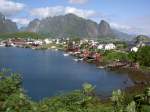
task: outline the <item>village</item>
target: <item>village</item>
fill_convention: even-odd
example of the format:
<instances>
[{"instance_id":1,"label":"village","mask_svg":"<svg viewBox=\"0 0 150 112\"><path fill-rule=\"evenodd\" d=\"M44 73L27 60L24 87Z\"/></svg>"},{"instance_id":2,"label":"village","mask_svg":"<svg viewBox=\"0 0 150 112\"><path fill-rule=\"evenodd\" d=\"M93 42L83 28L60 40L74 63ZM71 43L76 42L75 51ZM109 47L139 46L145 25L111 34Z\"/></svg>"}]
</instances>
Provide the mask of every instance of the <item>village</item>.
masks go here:
<instances>
[{"instance_id":1,"label":"village","mask_svg":"<svg viewBox=\"0 0 150 112\"><path fill-rule=\"evenodd\" d=\"M48 39L50 38L42 39L33 39L27 38L29 39L15 38L8 39L0 41L0 47L12 47L31 48L37 50L42 50L51 49L56 50L54 51L60 50L64 51L64 56L68 56L70 55L74 56L74 61L78 62L81 61L85 61L89 63L93 63L97 65L98 68L130 68L139 69L139 64L131 61L127 58L127 54L131 52L135 52L136 53L141 46L150 46L150 42L143 43L143 42L136 43L130 42L131 43L119 42L114 43L110 42L110 43L96 41L91 39L74 39L66 38Z\"/></svg>"}]
</instances>

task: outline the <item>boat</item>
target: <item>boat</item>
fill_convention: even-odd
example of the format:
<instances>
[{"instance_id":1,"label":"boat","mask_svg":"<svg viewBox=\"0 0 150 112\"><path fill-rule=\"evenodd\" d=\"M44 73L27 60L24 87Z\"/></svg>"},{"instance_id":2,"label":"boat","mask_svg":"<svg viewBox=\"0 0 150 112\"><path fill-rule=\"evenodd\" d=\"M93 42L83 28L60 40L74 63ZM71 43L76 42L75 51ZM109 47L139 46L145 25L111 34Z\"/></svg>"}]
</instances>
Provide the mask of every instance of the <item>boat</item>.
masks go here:
<instances>
[{"instance_id":1,"label":"boat","mask_svg":"<svg viewBox=\"0 0 150 112\"><path fill-rule=\"evenodd\" d=\"M78 61L80 60L78 59L72 59L77 62Z\"/></svg>"},{"instance_id":2,"label":"boat","mask_svg":"<svg viewBox=\"0 0 150 112\"><path fill-rule=\"evenodd\" d=\"M81 58L77 59L72 59L77 62L79 61L82 61L83 59L84 58Z\"/></svg>"},{"instance_id":3,"label":"boat","mask_svg":"<svg viewBox=\"0 0 150 112\"><path fill-rule=\"evenodd\" d=\"M12 43L11 42L11 47L16 47L16 45Z\"/></svg>"},{"instance_id":4,"label":"boat","mask_svg":"<svg viewBox=\"0 0 150 112\"><path fill-rule=\"evenodd\" d=\"M55 51L58 51L58 49L55 49Z\"/></svg>"},{"instance_id":5,"label":"boat","mask_svg":"<svg viewBox=\"0 0 150 112\"><path fill-rule=\"evenodd\" d=\"M70 55L74 54L72 53L74 52L69 52Z\"/></svg>"},{"instance_id":6,"label":"boat","mask_svg":"<svg viewBox=\"0 0 150 112\"><path fill-rule=\"evenodd\" d=\"M35 50L37 48L33 47L31 49Z\"/></svg>"},{"instance_id":7,"label":"boat","mask_svg":"<svg viewBox=\"0 0 150 112\"><path fill-rule=\"evenodd\" d=\"M80 58L77 60L82 61L83 61L83 58Z\"/></svg>"},{"instance_id":8,"label":"boat","mask_svg":"<svg viewBox=\"0 0 150 112\"><path fill-rule=\"evenodd\" d=\"M98 66L97 68L98 68L102 69L106 67L102 66Z\"/></svg>"},{"instance_id":9,"label":"boat","mask_svg":"<svg viewBox=\"0 0 150 112\"><path fill-rule=\"evenodd\" d=\"M65 53L66 54L62 54L65 56L69 56L69 54Z\"/></svg>"},{"instance_id":10,"label":"boat","mask_svg":"<svg viewBox=\"0 0 150 112\"><path fill-rule=\"evenodd\" d=\"M5 44L0 44L0 47L5 47Z\"/></svg>"}]
</instances>

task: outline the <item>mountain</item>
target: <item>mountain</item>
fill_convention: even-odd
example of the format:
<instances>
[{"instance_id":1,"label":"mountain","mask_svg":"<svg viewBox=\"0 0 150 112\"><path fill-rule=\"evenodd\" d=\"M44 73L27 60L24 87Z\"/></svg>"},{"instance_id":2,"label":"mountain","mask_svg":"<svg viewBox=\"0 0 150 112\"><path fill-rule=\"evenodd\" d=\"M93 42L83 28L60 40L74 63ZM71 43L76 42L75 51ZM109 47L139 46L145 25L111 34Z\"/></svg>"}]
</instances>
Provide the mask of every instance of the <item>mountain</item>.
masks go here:
<instances>
[{"instance_id":1,"label":"mountain","mask_svg":"<svg viewBox=\"0 0 150 112\"><path fill-rule=\"evenodd\" d=\"M31 21L26 29L26 31L33 32L38 32L38 28L40 24L40 20L38 19L33 19L35 20Z\"/></svg>"},{"instance_id":2,"label":"mountain","mask_svg":"<svg viewBox=\"0 0 150 112\"><path fill-rule=\"evenodd\" d=\"M69 15L62 16L48 17L39 21L39 20L36 19L30 22L27 28L27 31L36 32L47 35L54 37L86 37L96 37L97 35L97 23L90 20L86 20L82 18L78 17L77 16L72 14L67 14Z\"/></svg>"},{"instance_id":3,"label":"mountain","mask_svg":"<svg viewBox=\"0 0 150 112\"><path fill-rule=\"evenodd\" d=\"M102 37L111 36L113 35L112 28L111 30L110 26L106 21L102 20L98 26L98 36Z\"/></svg>"},{"instance_id":4,"label":"mountain","mask_svg":"<svg viewBox=\"0 0 150 112\"><path fill-rule=\"evenodd\" d=\"M87 37L93 38L100 37L109 37L111 38L113 34L112 30L107 22L103 20L98 25L97 23L90 20L84 19L73 14L69 14L62 16L48 17L44 19L40 20L34 19L36 20L31 21L28 26L26 31L41 33L41 34L48 35L54 37L78 37L82 38Z\"/></svg>"},{"instance_id":5,"label":"mountain","mask_svg":"<svg viewBox=\"0 0 150 112\"><path fill-rule=\"evenodd\" d=\"M30 22L26 29L26 31L39 33L51 37L69 37L92 38L96 38L105 40L105 39L109 40L110 39L115 39L115 37L119 38L120 40L120 36L122 36L127 34L123 33L120 35L121 33L122 32L118 33L118 32L113 30L107 22L103 20L101 20L99 24L91 20L88 20L77 16L73 14L66 14L68 15L64 15L52 17L48 17L41 20L36 19Z\"/></svg>"},{"instance_id":6,"label":"mountain","mask_svg":"<svg viewBox=\"0 0 150 112\"><path fill-rule=\"evenodd\" d=\"M11 21L10 19L6 19L4 15L1 13L0 14L0 33L14 32L17 32L18 31L16 23Z\"/></svg>"},{"instance_id":7,"label":"mountain","mask_svg":"<svg viewBox=\"0 0 150 112\"><path fill-rule=\"evenodd\" d=\"M145 35L138 35L137 37L132 40L136 43L145 42L150 42L150 37L149 37Z\"/></svg>"},{"instance_id":8,"label":"mountain","mask_svg":"<svg viewBox=\"0 0 150 112\"><path fill-rule=\"evenodd\" d=\"M116 37L120 39L120 40L127 41L132 41L135 37L135 35L131 35L117 30L116 29L112 29L112 31L115 36Z\"/></svg>"}]
</instances>

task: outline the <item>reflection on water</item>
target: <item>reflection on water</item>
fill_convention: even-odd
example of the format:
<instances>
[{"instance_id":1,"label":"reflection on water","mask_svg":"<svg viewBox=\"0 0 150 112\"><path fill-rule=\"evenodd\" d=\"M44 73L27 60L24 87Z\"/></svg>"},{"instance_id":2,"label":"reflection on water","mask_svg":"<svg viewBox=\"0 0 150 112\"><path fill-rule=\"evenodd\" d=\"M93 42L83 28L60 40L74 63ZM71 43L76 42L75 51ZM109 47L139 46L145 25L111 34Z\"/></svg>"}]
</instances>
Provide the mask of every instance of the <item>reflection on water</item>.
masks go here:
<instances>
[{"instance_id":1,"label":"reflection on water","mask_svg":"<svg viewBox=\"0 0 150 112\"><path fill-rule=\"evenodd\" d=\"M30 49L14 48L0 48L0 68L8 68L12 69L13 72L17 72L23 75L23 86L29 96L35 100L38 100L43 98L44 97L52 96L57 94L60 92L68 92L68 91L81 88L81 85L86 82L88 82L96 86L96 90L100 95L105 96L110 95L112 91L112 90L120 88L122 89L126 87L130 86L133 84L132 82L126 73L119 73L108 71L104 69L98 69L94 66L96 65L89 64L82 62L75 62L71 56L67 57L63 57L63 52L49 50L45 51L38 51Z\"/></svg>"}]
</instances>

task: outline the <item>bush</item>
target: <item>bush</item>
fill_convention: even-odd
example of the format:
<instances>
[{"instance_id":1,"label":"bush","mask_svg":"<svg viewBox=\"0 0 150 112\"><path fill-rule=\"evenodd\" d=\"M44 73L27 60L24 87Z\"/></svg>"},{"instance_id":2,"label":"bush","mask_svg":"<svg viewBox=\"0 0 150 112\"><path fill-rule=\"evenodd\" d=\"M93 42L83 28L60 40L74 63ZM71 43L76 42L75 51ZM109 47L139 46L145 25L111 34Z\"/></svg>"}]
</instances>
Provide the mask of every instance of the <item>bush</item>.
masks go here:
<instances>
[{"instance_id":1,"label":"bush","mask_svg":"<svg viewBox=\"0 0 150 112\"><path fill-rule=\"evenodd\" d=\"M10 95L16 92L16 91L20 91L21 89L21 79L20 75L16 74L13 74L9 76L5 76L5 74L4 73L0 73L0 78L1 76L0 81L0 100L4 100Z\"/></svg>"},{"instance_id":2,"label":"bush","mask_svg":"<svg viewBox=\"0 0 150 112\"><path fill-rule=\"evenodd\" d=\"M122 90L116 90L118 91L113 91L111 101L112 99L114 110L114 112L123 112L123 111L125 107L125 101L124 103L125 99L124 94L120 91Z\"/></svg>"},{"instance_id":3,"label":"bush","mask_svg":"<svg viewBox=\"0 0 150 112\"><path fill-rule=\"evenodd\" d=\"M130 52L128 55L129 60L133 62L137 62L137 53L135 52Z\"/></svg>"},{"instance_id":4,"label":"bush","mask_svg":"<svg viewBox=\"0 0 150 112\"><path fill-rule=\"evenodd\" d=\"M140 65L145 66L150 66L150 46L146 46L142 47L138 50L137 55L137 59L140 64Z\"/></svg>"},{"instance_id":5,"label":"bush","mask_svg":"<svg viewBox=\"0 0 150 112\"><path fill-rule=\"evenodd\" d=\"M1 72L0 73L0 112L28 112L32 109L30 101L26 95L24 93L21 87L22 81L22 79L20 75L16 74L9 74L5 75L5 73Z\"/></svg>"},{"instance_id":6,"label":"bush","mask_svg":"<svg viewBox=\"0 0 150 112\"><path fill-rule=\"evenodd\" d=\"M123 61L128 60L128 54L122 52L110 51L106 51L104 54L104 58L103 58L105 62L111 62L117 60Z\"/></svg>"},{"instance_id":7,"label":"bush","mask_svg":"<svg viewBox=\"0 0 150 112\"><path fill-rule=\"evenodd\" d=\"M125 95L121 90L113 91L112 98L112 106L109 104L102 104L97 96L93 95L94 89L96 88L91 85L92 84L86 83L84 84L82 89L80 90L76 90L72 92L65 94L61 94L61 95L50 98L46 98L39 102L34 102L27 97L24 93L21 88L22 79L19 75L15 74L9 75L5 75L5 73L0 73L0 112L149 112L150 106L149 107L150 99L150 88L147 88L144 93L133 98L134 100L127 102Z\"/></svg>"}]
</instances>

